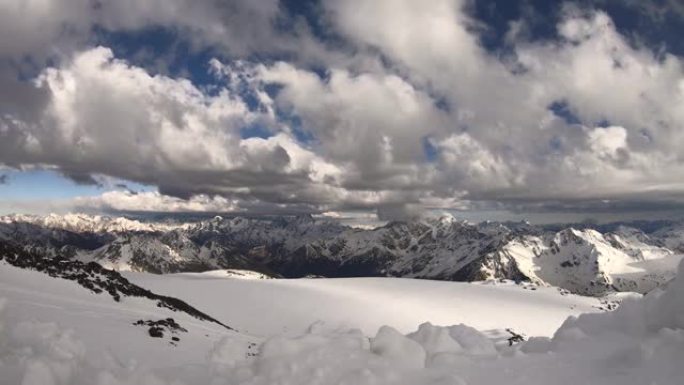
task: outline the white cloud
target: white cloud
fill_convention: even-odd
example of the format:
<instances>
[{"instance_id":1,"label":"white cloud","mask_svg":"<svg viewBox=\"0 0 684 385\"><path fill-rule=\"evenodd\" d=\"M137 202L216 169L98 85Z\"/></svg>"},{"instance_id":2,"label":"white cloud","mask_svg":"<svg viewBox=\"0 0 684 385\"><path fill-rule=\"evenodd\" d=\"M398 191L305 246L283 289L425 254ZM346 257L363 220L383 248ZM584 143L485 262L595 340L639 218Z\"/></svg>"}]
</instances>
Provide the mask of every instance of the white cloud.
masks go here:
<instances>
[{"instance_id":1,"label":"white cloud","mask_svg":"<svg viewBox=\"0 0 684 385\"><path fill-rule=\"evenodd\" d=\"M227 2L175 0L103 2L100 8L76 1L60 8L53 0L27 2L24 6L0 0L0 33L18 36L0 43L0 54L14 59L27 54L39 55L49 47L63 53L52 68L42 70L35 83L15 93L15 84L0 76L0 161L10 165L47 164L75 176L98 173L158 186L161 196L219 196L241 209L311 211L376 210L387 218L413 214L424 207L461 207L470 203L500 207L542 206L548 202L626 198L646 202L684 194L684 189L671 181L684 176L682 140L684 135L684 65L681 58L627 43L607 14L566 6L557 41L526 41L523 32L507 34L516 59L501 60L481 47L478 33L459 0L439 0L423 3L408 0L322 1L322 21L345 41L338 46L317 40L304 24L284 34L276 28L283 9L276 0L256 3L244 0ZM113 57L107 48L83 48L92 25L112 30L134 30L150 26L173 27L197 45L217 47L240 58L255 52L286 53L289 61L256 63L211 61L211 68L219 79L219 92L209 94L186 80L157 75ZM266 128L273 136L242 139L241 130L254 124ZM572 124L548 110L552 103L564 105L581 123ZM255 109L242 98L245 86L261 105ZM276 95L264 91L269 83L282 86ZM42 23L44 28L27 29L24 22ZM131 198L161 208L143 196ZM325 71L313 71L307 64L323 65ZM22 103L12 102L12 94L21 95ZM302 130L311 140L301 140Z\"/></svg>"},{"instance_id":2,"label":"white cloud","mask_svg":"<svg viewBox=\"0 0 684 385\"><path fill-rule=\"evenodd\" d=\"M425 159L422 138L441 130L445 117L434 105L430 97L396 75L370 74L352 75L349 71L333 69L325 80L306 70L297 69L287 63L279 63L271 67L262 67L261 78L264 82L280 84L284 87L275 101L282 109L290 110L301 118L304 129L309 131L316 139L316 149L321 156L345 169L343 185L354 187L386 185L396 188L411 186L419 176Z\"/></svg>"},{"instance_id":3,"label":"white cloud","mask_svg":"<svg viewBox=\"0 0 684 385\"><path fill-rule=\"evenodd\" d=\"M611 126L613 127L601 127L591 130L588 134L589 145L592 151L594 151L599 157L617 158L620 150L627 150L627 131L622 127Z\"/></svg>"},{"instance_id":4,"label":"white cloud","mask_svg":"<svg viewBox=\"0 0 684 385\"><path fill-rule=\"evenodd\" d=\"M18 121L6 116L1 125L5 140L0 143L0 160L16 164L44 164L59 167L66 175L84 175L98 173L158 186L161 191L175 195L211 194L240 195L249 199L257 197L266 201L295 200L302 190L315 191L313 184L334 179L339 170L293 140L286 131L266 139L241 137L240 130L251 124L268 125L277 131L280 125L273 121L271 115L252 111L235 91L225 87L215 95L207 95L185 80L151 75L142 69L112 57L110 49L99 47L79 53L61 67L47 69L36 79L36 86L49 92L49 102L39 118L33 123Z\"/></svg>"},{"instance_id":5,"label":"white cloud","mask_svg":"<svg viewBox=\"0 0 684 385\"><path fill-rule=\"evenodd\" d=\"M662 180L684 172L678 159L681 151L671 145L680 141L684 122L682 83L684 79L681 59L670 55L657 57L649 50L628 45L605 12L579 12L569 6L558 29L564 41L545 43L512 40L523 71L514 71L479 47L477 35L468 30L469 21L460 9L462 2L443 0L424 6L409 1L347 2L328 2L341 31L362 45L372 45L389 57L413 82L444 96L453 108L448 129L434 140L443 149L441 167L431 187L439 192L439 182L447 184L445 191L467 190L469 199L514 200L550 200L609 196L616 193L616 182L625 193L637 193L646 184L660 184ZM551 114L547 107L555 102L565 102L587 127L574 126ZM606 129L592 127L602 120L621 127Z\"/></svg>"},{"instance_id":6,"label":"white cloud","mask_svg":"<svg viewBox=\"0 0 684 385\"><path fill-rule=\"evenodd\" d=\"M443 176L451 178L450 184L471 192L480 190L503 189L514 186L521 186L524 182L524 175L516 174L515 170L503 161L501 157L491 152L467 134L467 133L450 135L438 145L441 150L440 165Z\"/></svg>"},{"instance_id":7,"label":"white cloud","mask_svg":"<svg viewBox=\"0 0 684 385\"><path fill-rule=\"evenodd\" d=\"M217 196L198 195L186 200L163 195L157 192L145 192L135 193L120 191L110 191L94 197L77 197L67 203L76 210L80 211L137 212L167 212L194 213L237 212L241 211L236 201Z\"/></svg>"}]
</instances>

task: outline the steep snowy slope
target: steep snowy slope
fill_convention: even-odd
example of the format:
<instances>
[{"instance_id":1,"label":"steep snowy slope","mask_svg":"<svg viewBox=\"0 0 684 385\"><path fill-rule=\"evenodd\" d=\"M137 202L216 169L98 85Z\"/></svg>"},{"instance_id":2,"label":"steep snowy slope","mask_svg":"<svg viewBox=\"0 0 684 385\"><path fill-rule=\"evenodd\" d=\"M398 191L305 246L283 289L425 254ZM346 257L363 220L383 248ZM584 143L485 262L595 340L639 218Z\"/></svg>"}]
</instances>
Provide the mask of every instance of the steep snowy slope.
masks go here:
<instances>
[{"instance_id":1,"label":"steep snowy slope","mask_svg":"<svg viewBox=\"0 0 684 385\"><path fill-rule=\"evenodd\" d=\"M567 229L554 234L546 234L542 236L525 236L514 239L496 253L501 257L513 261L521 273L534 282L556 286L578 293L594 295L612 291L635 291L645 293L674 278L677 263L682 257L667 249L646 244L635 238L633 232L631 238L619 233L610 233L605 236L594 230Z\"/></svg>"},{"instance_id":2,"label":"steep snowy slope","mask_svg":"<svg viewBox=\"0 0 684 385\"><path fill-rule=\"evenodd\" d=\"M220 259L203 258L199 248L194 243L176 239L169 243L168 236L155 234L142 233L140 234L119 234L115 240L93 251L80 253L78 257L82 260L93 260L108 268L120 271L146 271L159 274L164 273L182 271L201 271L220 267Z\"/></svg>"},{"instance_id":3,"label":"steep snowy slope","mask_svg":"<svg viewBox=\"0 0 684 385\"><path fill-rule=\"evenodd\" d=\"M648 235L637 229L625 226L620 226L614 231L604 234L605 239L615 248L623 251L638 260L652 260L676 253L670 249L663 246L663 240L657 234Z\"/></svg>"},{"instance_id":4,"label":"steep snowy slope","mask_svg":"<svg viewBox=\"0 0 684 385\"><path fill-rule=\"evenodd\" d=\"M658 240L660 244L678 253L684 253L684 223L676 223L659 229L652 234L652 238Z\"/></svg>"}]
</instances>

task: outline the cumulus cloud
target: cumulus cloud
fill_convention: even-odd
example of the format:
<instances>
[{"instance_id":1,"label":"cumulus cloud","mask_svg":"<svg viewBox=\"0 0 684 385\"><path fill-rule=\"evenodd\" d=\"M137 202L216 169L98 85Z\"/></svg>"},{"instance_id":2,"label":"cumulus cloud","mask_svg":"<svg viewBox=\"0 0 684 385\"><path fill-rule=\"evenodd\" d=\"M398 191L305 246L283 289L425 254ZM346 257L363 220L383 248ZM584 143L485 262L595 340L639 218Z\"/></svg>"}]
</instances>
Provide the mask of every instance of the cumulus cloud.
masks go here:
<instances>
[{"instance_id":1,"label":"cumulus cloud","mask_svg":"<svg viewBox=\"0 0 684 385\"><path fill-rule=\"evenodd\" d=\"M591 130L588 134L589 145L592 151L601 157L613 159L617 158L621 153L625 153L627 146L627 131L622 127L617 127L616 126L603 128L601 127Z\"/></svg>"},{"instance_id":2,"label":"cumulus cloud","mask_svg":"<svg viewBox=\"0 0 684 385\"><path fill-rule=\"evenodd\" d=\"M33 2L21 9L15 2L1 2L0 31L18 38L0 44L0 55L14 59L58 50L58 60L40 68L30 83L0 76L0 102L14 92L22 102L0 103L0 162L11 166L48 165L78 181L97 173L159 187L159 194L113 192L82 204L111 210L232 211L325 212L370 211L385 219L413 217L425 209L508 208L512 210L596 207L592 202L623 201L631 205L676 204L684 194L684 186L673 182L684 175L681 145L684 133L684 64L679 56L642 47L621 35L609 15L599 10L565 6L555 40L530 40L514 31L522 22L513 24L507 40L512 54L501 59L481 46L477 22L465 13L461 0L438 0L423 4L408 0L322 1L315 14L334 40L321 39L305 19L293 17L279 1L174 1L154 2L70 2L68 7L57 7L53 1ZM107 47L87 48L88 36L94 25L107 30L139 30L153 25L175 29L194 45L218 49L227 54L209 63L215 84L208 90L187 80L156 74L115 56ZM28 29L13 16L20 14L34 22L43 21L45 28ZM268 135L245 136L245 128L262 128ZM258 53L280 58L259 61Z\"/></svg>"},{"instance_id":3,"label":"cumulus cloud","mask_svg":"<svg viewBox=\"0 0 684 385\"><path fill-rule=\"evenodd\" d=\"M670 147L680 135L682 92L682 64L680 59L671 55L656 57L649 49L633 47L618 33L609 17L603 12L578 13L570 6L558 28L563 40L549 43L516 42L517 65L514 71L504 63L495 60L478 45L476 36L467 29L469 22L459 11L459 2L439 1L434 6L417 9L415 4L380 1L370 4L349 2L332 4L342 29L361 44L372 44L406 68L416 84L424 84L436 93L443 94L456 108L452 115L451 134L436 139L442 149L442 169L455 175L451 185L465 189L473 199L539 199L570 198L578 189L582 197L614 194L613 183L621 182L620 188L633 191L644 183L658 183L658 179L682 173L676 150ZM547 108L558 100L568 104L580 119L581 125L569 124ZM387 20L354 16L355 6L371 7L365 15L388 14ZM398 22L411 25L415 33L392 33L392 25ZM620 124L620 128L604 128L595 126L603 121ZM440 31L437 37L417 31ZM612 177L617 171L622 178Z\"/></svg>"},{"instance_id":4,"label":"cumulus cloud","mask_svg":"<svg viewBox=\"0 0 684 385\"><path fill-rule=\"evenodd\" d=\"M240 211L237 201L218 196L198 195L186 200L163 195L156 192L147 192L133 193L126 191L110 191L94 197L78 197L69 203L75 210L80 211L131 212L167 212L190 213L227 213Z\"/></svg>"},{"instance_id":5,"label":"cumulus cloud","mask_svg":"<svg viewBox=\"0 0 684 385\"><path fill-rule=\"evenodd\" d=\"M62 68L48 68L36 79L36 86L50 92L50 103L34 123L19 121L7 116L1 121L4 139L0 145L2 161L12 164L43 164L56 165L68 175L84 175L98 173L158 186L163 191L185 197L201 193L237 193L267 186L277 196L279 186L288 189L311 182L310 172L316 172L320 180L323 168L309 169L316 157L298 145L285 133L269 138L241 138L240 129L251 124L276 124L266 115L251 111L242 99L227 88L212 96L203 93L186 80L150 75L143 70L113 57L109 49L98 47L78 54Z\"/></svg>"},{"instance_id":6,"label":"cumulus cloud","mask_svg":"<svg viewBox=\"0 0 684 385\"><path fill-rule=\"evenodd\" d=\"M260 75L263 82L279 84L283 87L275 100L280 108L301 118L303 129L311 133L316 139L316 149L324 157L333 163L343 165L347 171L342 182L344 186L354 189L370 188L376 191L380 185L390 188L412 188L425 170L424 163L425 157L422 139L444 129L446 116L435 107L430 97L396 75L367 73L356 76L345 70L331 70L326 79L322 79L313 72L294 68L291 64L279 63L271 67L262 67Z\"/></svg>"}]
</instances>

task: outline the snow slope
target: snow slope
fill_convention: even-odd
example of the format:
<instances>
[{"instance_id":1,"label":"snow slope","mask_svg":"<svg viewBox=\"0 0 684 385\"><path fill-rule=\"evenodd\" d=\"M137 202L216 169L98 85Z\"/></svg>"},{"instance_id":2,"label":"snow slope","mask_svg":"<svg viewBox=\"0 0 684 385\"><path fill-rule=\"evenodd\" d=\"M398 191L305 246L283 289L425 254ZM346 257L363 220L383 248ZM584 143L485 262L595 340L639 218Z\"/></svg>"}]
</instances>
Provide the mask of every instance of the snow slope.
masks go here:
<instances>
[{"instance_id":1,"label":"snow slope","mask_svg":"<svg viewBox=\"0 0 684 385\"><path fill-rule=\"evenodd\" d=\"M88 345L99 345L106 346L111 359L123 363L138 361L152 367L165 367L191 363L198 359L202 359L205 351L211 347L214 341L229 331L217 324L199 320L183 313L157 306L155 302L145 298L125 297L118 303L106 294L96 294L85 289L73 281L51 277L39 272L18 268L0 261L0 298L6 299L3 321L10 324L18 324L24 321L39 323L53 323L73 329L78 338ZM132 325L139 320L158 320L171 317L189 332L179 334L180 341L174 347L169 338L154 339L148 336L147 328ZM135 344L135 340L141 340L145 343Z\"/></svg>"},{"instance_id":2,"label":"snow slope","mask_svg":"<svg viewBox=\"0 0 684 385\"><path fill-rule=\"evenodd\" d=\"M586 384L615 385L682 385L684 371L684 262L679 267L679 278L643 298L626 299L616 312L598 312L568 318L552 337L537 337L509 346L467 325L437 326L433 324L467 320L482 328L532 325L529 330L546 331L562 310L571 315L579 310L564 306L590 306L595 299L564 295L552 289L526 289L513 285L492 285L389 279L360 279L244 280L213 274L184 274L161 276L127 273L131 279L166 294L187 294L181 298L222 321L233 320L232 326L254 324L254 330L268 334L290 325L290 331L264 339L233 331L155 306L142 299L123 298L121 302L87 291L76 283L0 263L0 383L30 385L180 385L184 384L237 385L322 385L333 384L366 385L480 385L503 384L511 385ZM177 334L182 338L175 346L167 339L153 339L132 322L141 318L157 318L172 316L189 332ZM370 333L338 324L359 322L363 328L373 328L373 323L389 323ZM302 331L301 325L317 318L327 318L328 323L317 322ZM290 306L271 307L281 301L290 302ZM432 324L414 325L426 319L434 320ZM257 350L249 343L261 341ZM513 304L525 311L514 311ZM259 309L259 300L267 303ZM364 318L376 319L364 324Z\"/></svg>"},{"instance_id":3,"label":"snow slope","mask_svg":"<svg viewBox=\"0 0 684 385\"><path fill-rule=\"evenodd\" d=\"M565 294L554 288L491 282L484 284L391 278L241 280L223 277L214 272L158 275L126 272L124 276L133 282L162 294L180 297L199 308L212 309L212 316L237 328L257 335L268 336L282 332L301 333L315 321L323 321L327 324L359 328L367 335L373 335L381 325L391 325L403 332L409 332L425 321L443 325L465 323L481 330L512 328L528 335L551 335L569 315L595 311L602 306L601 299Z\"/></svg>"},{"instance_id":4,"label":"snow slope","mask_svg":"<svg viewBox=\"0 0 684 385\"><path fill-rule=\"evenodd\" d=\"M676 267L682 256L674 253L668 249L644 243L637 237L646 235L637 231L605 234L590 229L578 230L570 228L553 234L545 234L541 236L524 236L512 240L496 253L499 257L513 260L521 273L532 281L540 284L561 287L576 293L591 295L600 295L610 291L618 291L646 293L675 277Z\"/></svg>"}]
</instances>

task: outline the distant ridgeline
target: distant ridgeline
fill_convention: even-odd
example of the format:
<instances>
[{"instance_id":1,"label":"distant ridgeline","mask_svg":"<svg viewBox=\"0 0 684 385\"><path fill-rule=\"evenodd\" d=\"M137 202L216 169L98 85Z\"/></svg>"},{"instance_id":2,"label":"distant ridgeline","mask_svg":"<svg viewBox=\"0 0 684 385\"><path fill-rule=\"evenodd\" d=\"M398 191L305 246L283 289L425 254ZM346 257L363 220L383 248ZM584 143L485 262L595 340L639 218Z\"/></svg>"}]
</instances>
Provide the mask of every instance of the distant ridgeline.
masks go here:
<instances>
[{"instance_id":1,"label":"distant ridgeline","mask_svg":"<svg viewBox=\"0 0 684 385\"><path fill-rule=\"evenodd\" d=\"M372 230L351 228L332 221L316 219L309 216L254 218L214 218L192 222L148 222L128 219L70 214L63 216L52 215L44 217L19 215L0 217L0 240L20 245L23 250L42 258L58 257L87 263L96 262L108 269L141 271L155 273L194 272L218 269L240 269L257 271L271 276L291 278L309 276L339 277L388 276L465 281L504 279L556 286L580 294L599 295L609 291L628 291L647 292L674 277L680 252L684 250L684 225L679 223L659 223L646 231L623 225L556 227L542 227L521 223L503 223L487 222L475 224L444 217L411 222L393 222Z\"/></svg>"}]
</instances>

